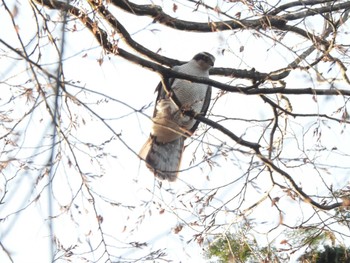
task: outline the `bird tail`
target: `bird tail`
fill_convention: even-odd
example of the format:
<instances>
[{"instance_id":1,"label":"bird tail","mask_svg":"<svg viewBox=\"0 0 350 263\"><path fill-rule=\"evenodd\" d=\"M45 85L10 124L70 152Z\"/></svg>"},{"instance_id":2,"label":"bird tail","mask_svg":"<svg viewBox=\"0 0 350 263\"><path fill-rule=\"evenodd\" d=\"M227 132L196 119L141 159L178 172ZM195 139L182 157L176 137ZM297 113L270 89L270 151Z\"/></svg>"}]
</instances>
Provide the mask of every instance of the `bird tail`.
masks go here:
<instances>
[{"instance_id":1,"label":"bird tail","mask_svg":"<svg viewBox=\"0 0 350 263\"><path fill-rule=\"evenodd\" d=\"M175 181L177 178L178 171L180 166L182 154L184 146L184 137L181 137L171 142L165 143L160 143L155 140L155 138L150 137L146 142L142 148L139 154L140 157L145 160L147 167L152 171L153 171L155 176L162 180Z\"/></svg>"}]
</instances>

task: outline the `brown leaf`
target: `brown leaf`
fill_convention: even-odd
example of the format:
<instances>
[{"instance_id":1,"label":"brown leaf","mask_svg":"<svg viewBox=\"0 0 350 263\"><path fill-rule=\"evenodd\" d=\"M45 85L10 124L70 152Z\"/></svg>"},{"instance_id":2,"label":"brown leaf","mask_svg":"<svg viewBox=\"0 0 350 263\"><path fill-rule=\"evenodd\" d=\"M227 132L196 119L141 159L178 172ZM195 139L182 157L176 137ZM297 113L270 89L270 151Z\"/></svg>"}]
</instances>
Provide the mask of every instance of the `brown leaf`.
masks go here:
<instances>
[{"instance_id":1,"label":"brown leaf","mask_svg":"<svg viewBox=\"0 0 350 263\"><path fill-rule=\"evenodd\" d=\"M350 199L348 198L343 197L343 199L342 197L343 201L342 206L344 207L349 207L350 205Z\"/></svg>"},{"instance_id":2,"label":"brown leaf","mask_svg":"<svg viewBox=\"0 0 350 263\"><path fill-rule=\"evenodd\" d=\"M283 220L284 218L282 213L279 214L280 217L279 220L280 218L279 223L280 224L284 223L283 222Z\"/></svg>"},{"instance_id":3,"label":"brown leaf","mask_svg":"<svg viewBox=\"0 0 350 263\"><path fill-rule=\"evenodd\" d=\"M101 66L103 62L103 58L99 58L101 59L97 59L97 61L99 64Z\"/></svg>"},{"instance_id":4,"label":"brown leaf","mask_svg":"<svg viewBox=\"0 0 350 263\"><path fill-rule=\"evenodd\" d=\"M281 199L278 197L276 197L272 199L272 203L271 206L273 206Z\"/></svg>"},{"instance_id":5,"label":"brown leaf","mask_svg":"<svg viewBox=\"0 0 350 263\"><path fill-rule=\"evenodd\" d=\"M201 245L203 244L204 238L202 236L198 236L196 239L198 244Z\"/></svg>"},{"instance_id":6,"label":"brown leaf","mask_svg":"<svg viewBox=\"0 0 350 263\"><path fill-rule=\"evenodd\" d=\"M219 6L216 6L214 9L214 11L218 13L218 14L221 13L221 10Z\"/></svg>"},{"instance_id":7,"label":"brown leaf","mask_svg":"<svg viewBox=\"0 0 350 263\"><path fill-rule=\"evenodd\" d=\"M18 7L16 4L13 8L11 13L12 13L13 18L15 18L18 14Z\"/></svg>"},{"instance_id":8,"label":"brown leaf","mask_svg":"<svg viewBox=\"0 0 350 263\"><path fill-rule=\"evenodd\" d=\"M103 221L103 218L100 214L99 216L98 214L97 219L100 225Z\"/></svg>"},{"instance_id":9,"label":"brown leaf","mask_svg":"<svg viewBox=\"0 0 350 263\"><path fill-rule=\"evenodd\" d=\"M173 12L175 13L177 11L178 7L174 2L173 7Z\"/></svg>"},{"instance_id":10,"label":"brown leaf","mask_svg":"<svg viewBox=\"0 0 350 263\"><path fill-rule=\"evenodd\" d=\"M289 244L287 240L285 239L281 241L280 244L285 245Z\"/></svg>"},{"instance_id":11,"label":"brown leaf","mask_svg":"<svg viewBox=\"0 0 350 263\"><path fill-rule=\"evenodd\" d=\"M174 229L174 233L177 234L183 229L183 225L177 225Z\"/></svg>"}]
</instances>

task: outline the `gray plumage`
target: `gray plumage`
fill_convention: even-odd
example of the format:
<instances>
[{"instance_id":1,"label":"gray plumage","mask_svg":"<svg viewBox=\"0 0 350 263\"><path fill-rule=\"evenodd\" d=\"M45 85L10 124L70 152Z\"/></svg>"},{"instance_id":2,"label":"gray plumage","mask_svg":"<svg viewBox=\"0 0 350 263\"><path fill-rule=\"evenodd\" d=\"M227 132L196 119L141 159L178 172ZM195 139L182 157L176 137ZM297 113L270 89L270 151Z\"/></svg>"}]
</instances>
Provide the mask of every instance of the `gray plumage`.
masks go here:
<instances>
[{"instance_id":1,"label":"gray plumage","mask_svg":"<svg viewBox=\"0 0 350 263\"><path fill-rule=\"evenodd\" d=\"M198 126L199 122L189 116L185 116L175 103L167 96L161 82L157 87L156 92L158 92L155 109L152 120L153 122L151 134L150 136L140 151L140 157L145 160L147 167L152 171L156 177L170 181L175 181L179 170L185 139L191 136ZM207 85L193 82L181 79L173 79L169 81L171 89L180 103L182 109L192 110L198 113L205 115L209 107L211 95L211 87ZM214 64L215 58L207 52L203 52L198 54L190 61L180 66L175 66L173 70L195 76L209 78L209 70Z\"/></svg>"}]
</instances>

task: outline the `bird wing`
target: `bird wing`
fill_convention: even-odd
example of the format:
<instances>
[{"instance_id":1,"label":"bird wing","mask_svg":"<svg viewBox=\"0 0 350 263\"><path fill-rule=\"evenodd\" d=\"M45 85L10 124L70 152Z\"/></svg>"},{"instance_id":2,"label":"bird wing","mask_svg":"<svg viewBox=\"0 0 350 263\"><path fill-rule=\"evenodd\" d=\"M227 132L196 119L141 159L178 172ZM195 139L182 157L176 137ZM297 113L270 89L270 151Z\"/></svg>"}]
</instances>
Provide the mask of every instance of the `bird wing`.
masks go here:
<instances>
[{"instance_id":1,"label":"bird wing","mask_svg":"<svg viewBox=\"0 0 350 263\"><path fill-rule=\"evenodd\" d=\"M204 101L202 108L200 112L201 115L205 116L208 110L210 104L212 91L212 87L208 85L208 86ZM163 83L161 82L160 81L155 90L155 93L157 93L157 97L155 103L157 106L157 102L167 97L167 94L163 87ZM196 121L192 128L189 130L191 134L192 133L198 128L200 121ZM169 80L168 78L168 83L169 87L171 87L175 79L174 78L170 78ZM155 117L157 113L157 107L154 107L153 117ZM172 69L177 71L179 66L176 66L172 68Z\"/></svg>"},{"instance_id":2,"label":"bird wing","mask_svg":"<svg viewBox=\"0 0 350 263\"><path fill-rule=\"evenodd\" d=\"M204 116L206 115L210 104L212 91L212 87L210 86L208 86L207 91L205 96L204 101L200 114ZM197 120L196 122L190 130L191 133L195 133L193 132L198 128L200 121Z\"/></svg>"},{"instance_id":3,"label":"bird wing","mask_svg":"<svg viewBox=\"0 0 350 263\"><path fill-rule=\"evenodd\" d=\"M176 180L182 157L182 153L184 148L184 142L187 137L185 136L181 136L173 141L165 143L156 142L156 138L151 136L147 141L142 148L140 152L140 157L145 160L148 168L153 171L155 176L161 179L170 181L174 181ZM155 92L157 92L157 96L153 115L154 119L157 115L157 105L159 101L163 99L167 99L167 92L164 90L162 81L157 86ZM211 96L212 88L208 86L200 114L205 115L209 107ZM200 122L201 121L196 121L190 130L192 134L197 128ZM171 88L174 82L174 78L169 78L167 83ZM179 67L175 67L172 69L177 70Z\"/></svg>"},{"instance_id":4,"label":"bird wing","mask_svg":"<svg viewBox=\"0 0 350 263\"><path fill-rule=\"evenodd\" d=\"M155 93L157 93L157 97L155 103L156 106L158 104L156 103L162 99L163 99L167 98L167 94L163 87L163 85L162 81L160 81L155 90ZM167 80L164 81L168 81L168 86L171 87L174 81L174 78L170 78ZM153 117L155 117L157 113L157 107L155 107L154 110ZM171 69L177 71L178 71L178 66L175 66Z\"/></svg>"}]
</instances>

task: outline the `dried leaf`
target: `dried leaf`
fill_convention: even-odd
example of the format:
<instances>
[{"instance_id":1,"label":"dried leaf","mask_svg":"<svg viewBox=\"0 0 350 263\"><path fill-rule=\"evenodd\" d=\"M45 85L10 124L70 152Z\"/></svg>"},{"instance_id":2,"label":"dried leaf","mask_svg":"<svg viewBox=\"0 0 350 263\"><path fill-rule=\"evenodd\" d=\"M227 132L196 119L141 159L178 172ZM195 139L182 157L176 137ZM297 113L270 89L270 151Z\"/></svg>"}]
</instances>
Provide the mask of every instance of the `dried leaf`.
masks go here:
<instances>
[{"instance_id":1,"label":"dried leaf","mask_svg":"<svg viewBox=\"0 0 350 263\"><path fill-rule=\"evenodd\" d=\"M204 238L202 236L198 236L196 239L198 244L201 245L203 244Z\"/></svg>"},{"instance_id":2,"label":"dried leaf","mask_svg":"<svg viewBox=\"0 0 350 263\"><path fill-rule=\"evenodd\" d=\"M283 215L281 212L279 215L280 216L279 220L279 224L283 224L283 218L284 220Z\"/></svg>"},{"instance_id":3,"label":"dried leaf","mask_svg":"<svg viewBox=\"0 0 350 263\"><path fill-rule=\"evenodd\" d=\"M103 58L99 58L101 59L97 59L97 61L99 64L101 66L103 62Z\"/></svg>"},{"instance_id":4,"label":"dried leaf","mask_svg":"<svg viewBox=\"0 0 350 263\"><path fill-rule=\"evenodd\" d=\"M285 239L281 241L280 244L284 245L289 244L287 240Z\"/></svg>"},{"instance_id":5,"label":"dried leaf","mask_svg":"<svg viewBox=\"0 0 350 263\"><path fill-rule=\"evenodd\" d=\"M103 217L100 215L98 215L97 218L99 224L101 224L103 221Z\"/></svg>"},{"instance_id":6,"label":"dried leaf","mask_svg":"<svg viewBox=\"0 0 350 263\"><path fill-rule=\"evenodd\" d=\"M220 10L219 6L216 5L214 9L214 11L218 13L218 14L221 13L221 8Z\"/></svg>"},{"instance_id":7,"label":"dried leaf","mask_svg":"<svg viewBox=\"0 0 350 263\"><path fill-rule=\"evenodd\" d=\"M14 6L11 13L12 13L13 18L15 18L18 14L18 7L19 6L15 5Z\"/></svg>"},{"instance_id":8,"label":"dried leaf","mask_svg":"<svg viewBox=\"0 0 350 263\"><path fill-rule=\"evenodd\" d=\"M272 199L272 203L271 206L274 206L280 199L280 197L276 197Z\"/></svg>"},{"instance_id":9,"label":"dried leaf","mask_svg":"<svg viewBox=\"0 0 350 263\"><path fill-rule=\"evenodd\" d=\"M341 198L343 199L343 203L342 206L345 207L349 207L350 205L350 199L345 197Z\"/></svg>"},{"instance_id":10,"label":"dried leaf","mask_svg":"<svg viewBox=\"0 0 350 263\"><path fill-rule=\"evenodd\" d=\"M183 229L183 225L177 225L174 229L174 233L177 234Z\"/></svg>"},{"instance_id":11,"label":"dried leaf","mask_svg":"<svg viewBox=\"0 0 350 263\"><path fill-rule=\"evenodd\" d=\"M175 13L177 11L178 7L174 2L173 7L173 12Z\"/></svg>"}]
</instances>

